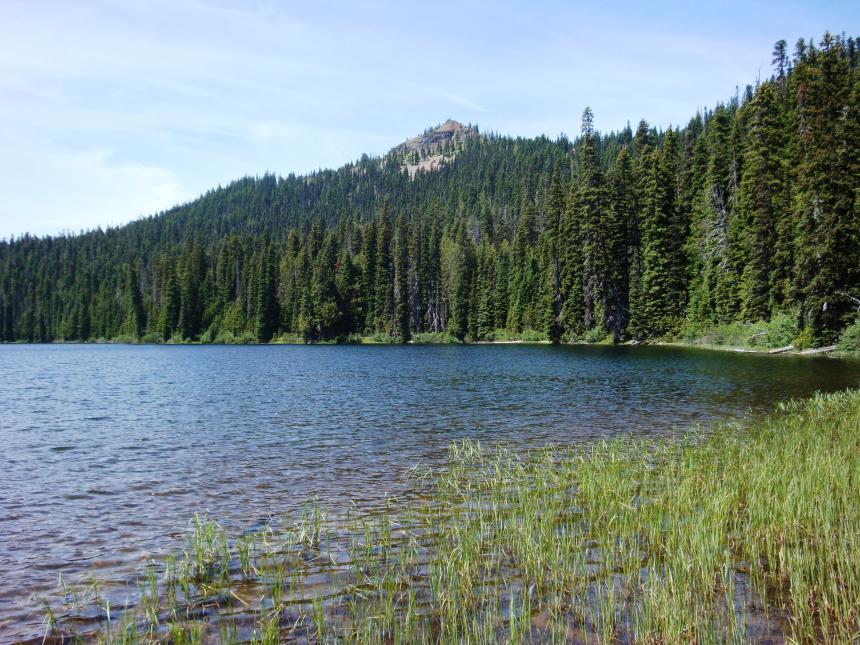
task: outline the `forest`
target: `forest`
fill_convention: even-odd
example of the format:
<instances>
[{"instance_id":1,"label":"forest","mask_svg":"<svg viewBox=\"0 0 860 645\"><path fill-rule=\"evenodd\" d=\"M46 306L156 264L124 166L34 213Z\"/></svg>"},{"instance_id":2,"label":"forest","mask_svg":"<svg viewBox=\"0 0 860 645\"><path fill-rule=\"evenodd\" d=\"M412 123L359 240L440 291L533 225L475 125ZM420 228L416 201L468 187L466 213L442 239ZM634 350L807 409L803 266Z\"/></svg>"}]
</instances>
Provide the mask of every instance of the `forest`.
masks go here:
<instances>
[{"instance_id":1,"label":"forest","mask_svg":"<svg viewBox=\"0 0 860 645\"><path fill-rule=\"evenodd\" d=\"M860 292L860 81L856 38L826 33L819 42L799 39L792 51L784 40L774 46L772 76L741 89L727 101L694 115L685 126L658 130L645 121L608 134L595 131L593 113L586 107L577 138L514 138L463 127L457 137L420 137L418 145L308 175L245 177L173 209L119 227L41 238L28 235L0 241L0 342L107 341L181 342L348 341L363 337L397 343L428 336L463 341L513 337L545 338L554 342L643 340L672 337L687 327L788 317L806 345L829 345L857 315ZM429 170L419 164L430 157L441 161Z\"/></svg>"}]
</instances>

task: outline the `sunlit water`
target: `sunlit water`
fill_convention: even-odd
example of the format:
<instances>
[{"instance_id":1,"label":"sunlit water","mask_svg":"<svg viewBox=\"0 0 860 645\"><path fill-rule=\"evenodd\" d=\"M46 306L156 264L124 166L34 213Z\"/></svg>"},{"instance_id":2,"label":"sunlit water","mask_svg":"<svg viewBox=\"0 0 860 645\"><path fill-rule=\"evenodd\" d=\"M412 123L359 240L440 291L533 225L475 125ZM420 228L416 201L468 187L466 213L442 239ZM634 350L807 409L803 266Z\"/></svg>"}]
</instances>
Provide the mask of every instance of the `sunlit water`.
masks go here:
<instances>
[{"instance_id":1,"label":"sunlit water","mask_svg":"<svg viewBox=\"0 0 860 645\"><path fill-rule=\"evenodd\" d=\"M264 522L269 515L290 514L315 495L326 507L372 507L387 495L407 492L405 471L417 463L441 465L451 441L467 437L522 446L582 442L624 433L650 435L770 409L776 400L854 386L860 382L860 362L821 358L779 357L661 347L437 346L108 346L104 345L28 346L0 346L0 642L38 635L41 617L34 597L55 590L60 573L67 579L91 573L104 580L129 580L149 557L176 547L192 513L199 510L239 528Z\"/></svg>"}]
</instances>

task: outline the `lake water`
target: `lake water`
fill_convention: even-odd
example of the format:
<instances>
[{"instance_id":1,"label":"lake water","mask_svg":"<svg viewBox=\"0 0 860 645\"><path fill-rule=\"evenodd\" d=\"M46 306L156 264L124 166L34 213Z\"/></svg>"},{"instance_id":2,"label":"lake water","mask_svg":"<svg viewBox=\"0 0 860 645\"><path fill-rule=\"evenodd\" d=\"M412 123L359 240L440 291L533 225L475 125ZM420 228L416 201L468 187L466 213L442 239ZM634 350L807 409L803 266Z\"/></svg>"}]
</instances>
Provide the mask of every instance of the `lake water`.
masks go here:
<instances>
[{"instance_id":1,"label":"lake water","mask_svg":"<svg viewBox=\"0 0 860 645\"><path fill-rule=\"evenodd\" d=\"M209 346L0 345L0 641L37 636L42 616L32 596L54 591L60 574L68 580L88 573L120 585L137 573L148 557L176 548L192 514L200 510L236 528L262 524L268 516L293 513L315 495L325 507L372 507L389 495L408 493L404 472L415 464L442 465L451 441L467 437L522 446L589 441L622 433L653 435L715 419L732 418L770 409L776 400L858 385L860 362L820 358L769 356L661 347L439 346Z\"/></svg>"}]
</instances>

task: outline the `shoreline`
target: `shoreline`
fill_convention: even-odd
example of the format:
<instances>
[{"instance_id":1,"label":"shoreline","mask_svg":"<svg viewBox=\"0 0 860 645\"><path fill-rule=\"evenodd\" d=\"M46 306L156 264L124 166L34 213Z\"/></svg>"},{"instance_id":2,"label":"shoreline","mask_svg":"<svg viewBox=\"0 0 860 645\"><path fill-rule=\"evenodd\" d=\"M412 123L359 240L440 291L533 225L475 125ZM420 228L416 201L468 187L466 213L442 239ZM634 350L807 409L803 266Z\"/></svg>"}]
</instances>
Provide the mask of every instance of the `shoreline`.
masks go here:
<instances>
[{"instance_id":1,"label":"shoreline","mask_svg":"<svg viewBox=\"0 0 860 645\"><path fill-rule=\"evenodd\" d=\"M139 342L113 339L109 340L70 341L58 340L47 342L0 342L0 346L5 345L33 346L44 345L115 345L138 346L293 346L314 346L409 345L413 346L446 345L470 346L505 345L530 345L553 346L549 340L515 339L467 341L458 342L443 340L412 340L407 343L373 340L369 338L344 342L330 341L306 342L295 340L258 343L185 341L179 342ZM813 356L844 359L860 358L858 353L841 351L835 346L808 349L753 347L737 345L706 343L691 343L667 340L647 340L643 341L627 341L619 343L572 341L554 343L558 346L619 347L665 347L695 349L720 352L776 356L807 357Z\"/></svg>"}]
</instances>

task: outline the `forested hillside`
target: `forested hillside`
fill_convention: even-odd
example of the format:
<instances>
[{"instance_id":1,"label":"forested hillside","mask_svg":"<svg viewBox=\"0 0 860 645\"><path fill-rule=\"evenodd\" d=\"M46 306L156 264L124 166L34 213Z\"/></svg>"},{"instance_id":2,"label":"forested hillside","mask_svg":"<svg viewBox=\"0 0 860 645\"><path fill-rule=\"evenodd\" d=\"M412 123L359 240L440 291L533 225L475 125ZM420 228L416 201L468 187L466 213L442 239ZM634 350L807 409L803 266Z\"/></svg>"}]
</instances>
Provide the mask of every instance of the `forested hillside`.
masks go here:
<instances>
[{"instance_id":1,"label":"forested hillside","mask_svg":"<svg viewBox=\"0 0 860 645\"><path fill-rule=\"evenodd\" d=\"M527 139L485 134L449 121L385 155L305 176L244 178L172 210L116 228L48 238L23 237L0 242L0 341L39 341L105 339L267 341L286 335L312 342L367 334L405 342L417 333L449 334L463 341L535 331L553 340L642 339L677 334L686 326L769 319L776 314L793 316L798 334L825 345L855 318L860 290L860 78L856 40L826 33L818 45L800 39L791 53L783 40L775 45L773 75L675 129L657 131L645 122L608 135L594 131L592 111L585 109L578 139Z\"/></svg>"}]
</instances>

